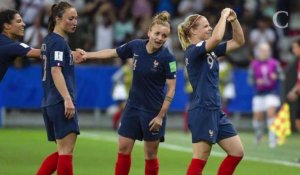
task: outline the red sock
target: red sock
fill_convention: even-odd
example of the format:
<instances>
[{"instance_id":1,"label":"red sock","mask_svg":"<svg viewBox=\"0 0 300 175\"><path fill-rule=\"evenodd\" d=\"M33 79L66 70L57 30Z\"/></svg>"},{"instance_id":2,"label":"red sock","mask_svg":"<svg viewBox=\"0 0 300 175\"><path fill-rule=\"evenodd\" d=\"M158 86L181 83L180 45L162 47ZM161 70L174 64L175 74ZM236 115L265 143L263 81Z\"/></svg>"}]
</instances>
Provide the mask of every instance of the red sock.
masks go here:
<instances>
[{"instance_id":1,"label":"red sock","mask_svg":"<svg viewBox=\"0 0 300 175\"><path fill-rule=\"evenodd\" d=\"M154 159L152 160L145 160L146 165L145 168L145 175L158 175L159 169L159 163L158 159Z\"/></svg>"},{"instance_id":2,"label":"red sock","mask_svg":"<svg viewBox=\"0 0 300 175\"><path fill-rule=\"evenodd\" d=\"M54 153L53 153L47 157L45 159L39 169L36 175L50 175L56 171L58 159L58 153L56 152Z\"/></svg>"},{"instance_id":3,"label":"red sock","mask_svg":"<svg viewBox=\"0 0 300 175\"><path fill-rule=\"evenodd\" d=\"M205 166L206 162L205 160L198 159L194 159L194 157L191 161L187 171L187 175L202 175L202 172Z\"/></svg>"},{"instance_id":4,"label":"red sock","mask_svg":"<svg viewBox=\"0 0 300 175\"><path fill-rule=\"evenodd\" d=\"M73 175L72 157L72 156L73 155L59 155L58 160L57 171L57 175Z\"/></svg>"},{"instance_id":5,"label":"red sock","mask_svg":"<svg viewBox=\"0 0 300 175\"><path fill-rule=\"evenodd\" d=\"M118 129L119 121L121 117L121 111L118 111L114 114L113 119L113 129L116 129L114 130Z\"/></svg>"},{"instance_id":6,"label":"red sock","mask_svg":"<svg viewBox=\"0 0 300 175\"><path fill-rule=\"evenodd\" d=\"M223 160L223 161L219 168L218 173L217 175L232 175L235 169L243 157L237 157L229 155Z\"/></svg>"},{"instance_id":7,"label":"red sock","mask_svg":"<svg viewBox=\"0 0 300 175\"><path fill-rule=\"evenodd\" d=\"M130 170L131 164L131 155L127 155L119 153L118 152L118 156L115 166L115 175L128 175Z\"/></svg>"}]
</instances>

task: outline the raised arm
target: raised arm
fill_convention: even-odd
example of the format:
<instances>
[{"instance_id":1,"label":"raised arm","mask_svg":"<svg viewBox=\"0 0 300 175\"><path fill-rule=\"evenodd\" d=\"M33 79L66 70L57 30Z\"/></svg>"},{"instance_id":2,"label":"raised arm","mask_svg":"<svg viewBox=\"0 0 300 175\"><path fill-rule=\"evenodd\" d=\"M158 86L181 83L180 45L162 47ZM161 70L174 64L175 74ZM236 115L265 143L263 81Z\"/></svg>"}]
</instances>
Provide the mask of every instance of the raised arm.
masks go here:
<instances>
[{"instance_id":1,"label":"raised arm","mask_svg":"<svg viewBox=\"0 0 300 175\"><path fill-rule=\"evenodd\" d=\"M222 40L223 39L226 27L226 21L230 13L231 9L230 8L226 8L222 10L220 19L219 20L212 33L212 35L206 42L206 43L205 47L208 52L214 49Z\"/></svg>"},{"instance_id":2,"label":"raised arm","mask_svg":"<svg viewBox=\"0 0 300 175\"><path fill-rule=\"evenodd\" d=\"M240 48L245 42L245 40L242 28L237 18L237 16L236 14L232 9L229 18L228 16L228 20L231 24L232 28L232 39L227 42L227 47L226 51L227 53L236 49Z\"/></svg>"}]
</instances>

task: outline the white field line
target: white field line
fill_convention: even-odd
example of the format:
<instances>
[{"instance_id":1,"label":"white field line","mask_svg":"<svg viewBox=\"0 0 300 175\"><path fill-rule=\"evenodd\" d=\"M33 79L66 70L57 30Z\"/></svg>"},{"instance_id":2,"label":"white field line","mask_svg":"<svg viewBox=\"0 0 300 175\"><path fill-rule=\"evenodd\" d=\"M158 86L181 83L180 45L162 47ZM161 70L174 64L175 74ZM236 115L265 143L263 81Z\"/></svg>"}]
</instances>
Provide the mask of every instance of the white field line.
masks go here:
<instances>
[{"instance_id":1,"label":"white field line","mask_svg":"<svg viewBox=\"0 0 300 175\"><path fill-rule=\"evenodd\" d=\"M265 159L256 157L245 156L243 159L253 161L267 163L272 164L283 165L293 167L300 167L300 164L286 161L278 160ZM96 140L102 140L117 143L118 140L117 137L96 134L94 133L82 132L80 135L80 137ZM182 152L186 152L190 153L192 152L192 148L171 144L165 143L163 143L158 146L161 148L162 148L170 150ZM226 154L224 152L212 151L211 154L212 156L219 157L224 157ZM136 141L135 145L143 145L143 142Z\"/></svg>"}]
</instances>

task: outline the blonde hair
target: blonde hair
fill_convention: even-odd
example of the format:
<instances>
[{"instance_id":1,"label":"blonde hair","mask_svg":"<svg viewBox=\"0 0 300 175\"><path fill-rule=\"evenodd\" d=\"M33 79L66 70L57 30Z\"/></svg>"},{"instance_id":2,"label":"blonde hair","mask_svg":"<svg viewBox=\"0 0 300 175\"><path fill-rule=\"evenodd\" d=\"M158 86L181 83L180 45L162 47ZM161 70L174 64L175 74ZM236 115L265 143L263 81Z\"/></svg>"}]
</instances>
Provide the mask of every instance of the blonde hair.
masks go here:
<instances>
[{"instance_id":1,"label":"blonde hair","mask_svg":"<svg viewBox=\"0 0 300 175\"><path fill-rule=\"evenodd\" d=\"M149 29L150 29L156 24L162 25L168 27L170 27L170 23L169 22L170 18L170 14L166 11L163 11L159 13L152 18L152 22Z\"/></svg>"},{"instance_id":2,"label":"blonde hair","mask_svg":"<svg viewBox=\"0 0 300 175\"><path fill-rule=\"evenodd\" d=\"M189 16L185 18L184 22L180 23L178 26L178 37L181 45L184 51L190 44L190 39L189 41L190 34L189 32L191 28L195 28L199 25L196 23L198 19L202 17L203 16L196 14L192 14L194 15L189 15Z\"/></svg>"}]
</instances>

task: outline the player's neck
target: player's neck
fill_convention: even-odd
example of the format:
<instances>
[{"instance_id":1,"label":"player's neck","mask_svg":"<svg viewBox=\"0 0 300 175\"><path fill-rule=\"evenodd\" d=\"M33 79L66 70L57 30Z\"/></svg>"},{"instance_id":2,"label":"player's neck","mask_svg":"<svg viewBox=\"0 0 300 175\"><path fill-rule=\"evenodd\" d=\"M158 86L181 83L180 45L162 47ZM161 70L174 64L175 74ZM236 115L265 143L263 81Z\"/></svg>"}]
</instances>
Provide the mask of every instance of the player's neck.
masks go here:
<instances>
[{"instance_id":1,"label":"player's neck","mask_svg":"<svg viewBox=\"0 0 300 175\"><path fill-rule=\"evenodd\" d=\"M67 38L67 35L63 30L56 27L55 27L53 31L54 32L63 37L63 38Z\"/></svg>"},{"instance_id":2,"label":"player's neck","mask_svg":"<svg viewBox=\"0 0 300 175\"><path fill-rule=\"evenodd\" d=\"M16 36L8 32L4 31L3 30L2 34L13 40L16 40L18 38Z\"/></svg>"},{"instance_id":3,"label":"player's neck","mask_svg":"<svg viewBox=\"0 0 300 175\"><path fill-rule=\"evenodd\" d=\"M192 44L196 44L200 42L201 40L199 38L193 37L190 39L190 43Z\"/></svg>"}]
</instances>

